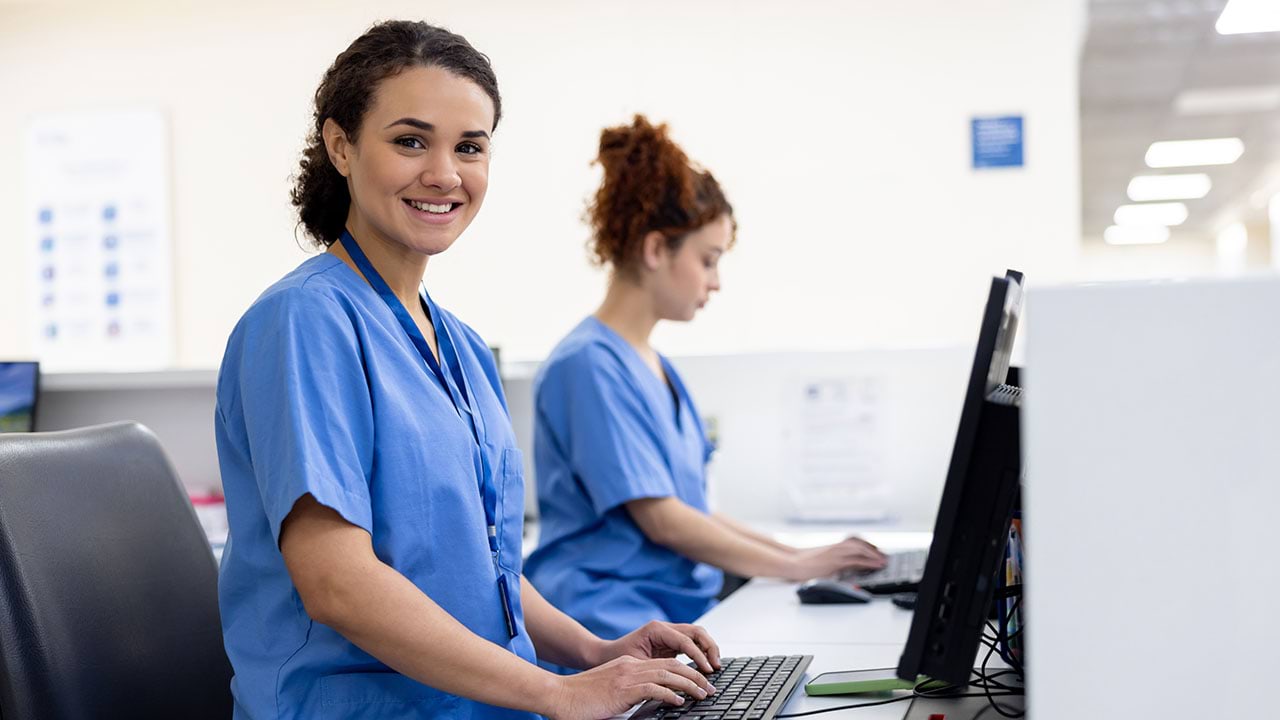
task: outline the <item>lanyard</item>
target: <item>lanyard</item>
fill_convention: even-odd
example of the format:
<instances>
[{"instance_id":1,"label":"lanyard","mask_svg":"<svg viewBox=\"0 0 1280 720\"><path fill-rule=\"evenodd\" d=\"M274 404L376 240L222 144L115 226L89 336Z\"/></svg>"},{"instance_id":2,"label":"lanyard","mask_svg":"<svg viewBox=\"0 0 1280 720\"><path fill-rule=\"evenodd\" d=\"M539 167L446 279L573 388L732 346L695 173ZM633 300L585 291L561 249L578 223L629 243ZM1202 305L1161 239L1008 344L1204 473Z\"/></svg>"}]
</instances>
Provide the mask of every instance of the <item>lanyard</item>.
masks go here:
<instances>
[{"instance_id":1,"label":"lanyard","mask_svg":"<svg viewBox=\"0 0 1280 720\"><path fill-rule=\"evenodd\" d=\"M365 255L349 231L344 231L340 241L371 286L393 313L412 343L453 402L456 412L468 422L479 451L481 466L479 488L484 508L489 547L492 553L496 570L498 556L496 513L497 498L490 463L484 451L483 436L483 425L470 406L471 393L453 342L443 322L436 323L437 312L431 312L431 320L435 328L441 356L459 382L456 393L440 364L432 352L424 336L408 312ZM500 588L506 596L505 578L501 578Z\"/></svg>"}]
</instances>

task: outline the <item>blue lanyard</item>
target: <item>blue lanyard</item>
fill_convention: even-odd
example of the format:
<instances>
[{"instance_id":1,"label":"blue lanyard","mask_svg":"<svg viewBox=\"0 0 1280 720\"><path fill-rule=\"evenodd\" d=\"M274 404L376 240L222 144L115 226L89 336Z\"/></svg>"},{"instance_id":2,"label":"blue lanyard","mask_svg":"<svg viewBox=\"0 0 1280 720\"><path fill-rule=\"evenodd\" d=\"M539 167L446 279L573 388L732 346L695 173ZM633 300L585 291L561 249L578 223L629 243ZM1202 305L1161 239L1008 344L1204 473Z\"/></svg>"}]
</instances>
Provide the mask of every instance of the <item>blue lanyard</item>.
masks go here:
<instances>
[{"instance_id":1,"label":"blue lanyard","mask_svg":"<svg viewBox=\"0 0 1280 720\"><path fill-rule=\"evenodd\" d=\"M497 556L496 489L492 480L492 469L484 451L484 429L479 417L472 409L470 403L471 393L453 342L443 322L436 322L437 312L431 312L431 320L435 328L441 356L459 382L456 393L417 325L399 299L392 291L363 252L349 231L344 231L340 241L371 286L393 313L412 343L454 404L455 411L469 423L473 438L477 444L482 465L478 484L483 503L489 544L496 568ZM506 594L505 581L501 590Z\"/></svg>"}]
</instances>

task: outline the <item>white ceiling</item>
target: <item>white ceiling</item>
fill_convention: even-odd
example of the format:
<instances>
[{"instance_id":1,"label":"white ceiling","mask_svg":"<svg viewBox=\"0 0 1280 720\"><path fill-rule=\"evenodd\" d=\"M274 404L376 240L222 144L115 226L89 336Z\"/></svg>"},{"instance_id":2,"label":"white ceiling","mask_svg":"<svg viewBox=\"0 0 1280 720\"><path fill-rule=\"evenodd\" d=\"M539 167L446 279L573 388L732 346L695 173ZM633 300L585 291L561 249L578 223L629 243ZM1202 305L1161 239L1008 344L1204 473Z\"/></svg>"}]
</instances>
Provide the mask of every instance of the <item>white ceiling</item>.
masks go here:
<instances>
[{"instance_id":1,"label":"white ceiling","mask_svg":"<svg viewBox=\"0 0 1280 720\"><path fill-rule=\"evenodd\" d=\"M1088 33L1081 63L1081 110L1083 229L1086 237L1099 238L1119 205L1129 203L1125 190L1133 174L1207 172L1214 184L1206 198L1187 201L1190 216L1184 225L1173 230L1180 235L1210 238L1223 224L1237 219L1251 221L1266 214L1253 203L1261 190L1280 192L1280 108L1223 114L1179 115L1174 104L1180 93L1221 88L1280 86L1280 32L1226 36L1217 34L1213 27L1227 0L1090 0ZM1227 137L1240 137L1245 145L1244 155L1233 165L1207 168L1150 170L1142 160L1151 141Z\"/></svg>"}]
</instances>

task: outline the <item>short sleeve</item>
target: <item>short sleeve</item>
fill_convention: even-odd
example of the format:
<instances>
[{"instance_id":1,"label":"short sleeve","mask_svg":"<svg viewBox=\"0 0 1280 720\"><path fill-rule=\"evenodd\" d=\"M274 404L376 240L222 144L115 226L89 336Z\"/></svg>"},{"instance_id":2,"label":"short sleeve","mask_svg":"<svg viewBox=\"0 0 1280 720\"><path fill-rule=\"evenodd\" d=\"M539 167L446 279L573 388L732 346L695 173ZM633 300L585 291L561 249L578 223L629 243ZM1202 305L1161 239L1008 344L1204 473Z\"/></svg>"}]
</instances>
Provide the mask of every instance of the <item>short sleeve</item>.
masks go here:
<instances>
[{"instance_id":1,"label":"short sleeve","mask_svg":"<svg viewBox=\"0 0 1280 720\"><path fill-rule=\"evenodd\" d=\"M599 346L590 346L566 359L547 376L539 389L538 406L549 417L555 417L562 443L573 472L583 483L596 512L602 515L614 507L635 499L675 496L676 489L662 446L661 434L652 411L647 405L632 376L619 359L607 349Z\"/></svg>"},{"instance_id":2,"label":"short sleeve","mask_svg":"<svg viewBox=\"0 0 1280 720\"><path fill-rule=\"evenodd\" d=\"M358 337L351 317L337 301L321 293L293 287L257 303L241 321L237 380L228 391L238 393L252 470L275 541L279 544L281 524L299 498L308 493L351 523L372 533L372 517L369 487L373 453L372 406Z\"/></svg>"}]
</instances>

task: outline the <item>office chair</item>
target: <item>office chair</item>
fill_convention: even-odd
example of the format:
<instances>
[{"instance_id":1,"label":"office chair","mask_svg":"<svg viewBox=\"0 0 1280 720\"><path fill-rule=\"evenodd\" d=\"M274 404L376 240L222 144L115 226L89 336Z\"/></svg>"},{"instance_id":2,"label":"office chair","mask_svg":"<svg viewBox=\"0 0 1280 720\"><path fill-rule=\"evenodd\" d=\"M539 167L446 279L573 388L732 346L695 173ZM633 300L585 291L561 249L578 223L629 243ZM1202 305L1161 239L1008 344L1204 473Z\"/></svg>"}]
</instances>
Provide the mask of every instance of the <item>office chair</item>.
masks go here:
<instances>
[{"instance_id":1,"label":"office chair","mask_svg":"<svg viewBox=\"0 0 1280 720\"><path fill-rule=\"evenodd\" d=\"M4 720L113 720L117 718L229 719L232 713L231 669L224 650L217 602L216 563L186 495L154 434L137 423L118 423L60 432L0 434L0 717Z\"/></svg>"}]
</instances>

